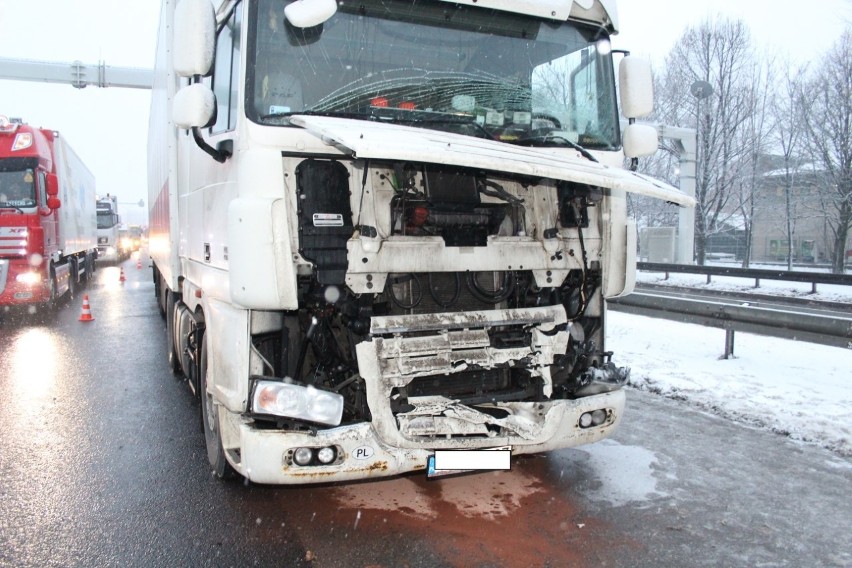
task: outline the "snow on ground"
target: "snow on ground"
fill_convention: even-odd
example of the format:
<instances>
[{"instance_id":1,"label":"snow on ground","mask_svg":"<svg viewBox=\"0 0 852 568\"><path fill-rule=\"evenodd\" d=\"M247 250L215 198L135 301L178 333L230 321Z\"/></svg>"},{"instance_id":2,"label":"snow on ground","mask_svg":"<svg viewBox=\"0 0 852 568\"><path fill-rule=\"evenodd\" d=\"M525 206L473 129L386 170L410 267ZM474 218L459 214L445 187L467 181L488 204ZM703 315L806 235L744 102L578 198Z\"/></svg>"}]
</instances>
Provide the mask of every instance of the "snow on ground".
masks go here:
<instances>
[{"instance_id":1,"label":"snow on ground","mask_svg":"<svg viewBox=\"0 0 852 568\"><path fill-rule=\"evenodd\" d=\"M734 291L739 292L802 298L811 300L852 303L852 286L817 284L817 294L811 294L812 287L810 283L787 282L764 279L760 280L760 287L755 288L755 279L745 278L712 276L711 283L706 284L706 275L669 273L669 278L665 279L665 273L638 271L637 276L637 282L650 284L676 286L685 286L702 289L722 291ZM760 269L786 271L786 265L755 265L751 268ZM799 267L794 267L794 271L829 272L825 269L806 269ZM729 264L718 264L724 266L734 267L739 265Z\"/></svg>"},{"instance_id":2,"label":"snow on ground","mask_svg":"<svg viewBox=\"0 0 852 568\"><path fill-rule=\"evenodd\" d=\"M724 330L610 311L608 315L607 349L613 351L615 364L632 367L630 383L634 387L685 401L700 408L728 418L788 435L794 439L818 444L845 456L852 456L852 350L760 336L737 332L735 340L735 358L728 360L722 358L725 334Z\"/></svg>"}]
</instances>

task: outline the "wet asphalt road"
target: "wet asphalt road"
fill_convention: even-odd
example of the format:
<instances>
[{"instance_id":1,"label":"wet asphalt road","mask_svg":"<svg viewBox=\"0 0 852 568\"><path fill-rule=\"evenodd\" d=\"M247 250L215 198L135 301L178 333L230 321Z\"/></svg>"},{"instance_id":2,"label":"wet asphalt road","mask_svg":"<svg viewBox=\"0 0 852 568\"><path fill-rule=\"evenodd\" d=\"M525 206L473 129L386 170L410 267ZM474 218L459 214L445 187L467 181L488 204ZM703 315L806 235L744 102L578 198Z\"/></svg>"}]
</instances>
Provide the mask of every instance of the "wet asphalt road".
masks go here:
<instances>
[{"instance_id":1,"label":"wet asphalt road","mask_svg":"<svg viewBox=\"0 0 852 568\"><path fill-rule=\"evenodd\" d=\"M513 470L428 481L420 475L346 485L302 487L271 487L219 482L208 473L197 407L187 388L169 373L165 360L164 323L155 305L146 256L141 270L133 258L123 264L128 282L118 283L119 267L101 267L88 291L95 322L79 323L81 297L63 306L55 316L0 324L0 566L282 566L344 567L713 566L852 566L852 461L774 434L731 423L651 394L628 392L628 414L615 438L591 446L513 461Z\"/></svg>"}]
</instances>

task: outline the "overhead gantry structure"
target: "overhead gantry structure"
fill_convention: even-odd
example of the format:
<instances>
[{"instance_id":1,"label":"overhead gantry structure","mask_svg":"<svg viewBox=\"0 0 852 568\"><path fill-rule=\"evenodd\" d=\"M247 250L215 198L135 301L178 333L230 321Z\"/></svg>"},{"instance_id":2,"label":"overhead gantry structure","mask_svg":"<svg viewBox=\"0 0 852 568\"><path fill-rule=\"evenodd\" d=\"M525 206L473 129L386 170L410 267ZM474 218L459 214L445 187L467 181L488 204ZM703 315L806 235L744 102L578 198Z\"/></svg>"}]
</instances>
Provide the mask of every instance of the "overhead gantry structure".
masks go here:
<instances>
[{"instance_id":1,"label":"overhead gantry structure","mask_svg":"<svg viewBox=\"0 0 852 568\"><path fill-rule=\"evenodd\" d=\"M79 89L91 86L104 88L109 87L144 89L151 89L154 74L151 69L109 66L102 61L95 64L89 64L78 61L70 62L62 62L0 58L0 79L50 83L68 84Z\"/></svg>"}]
</instances>

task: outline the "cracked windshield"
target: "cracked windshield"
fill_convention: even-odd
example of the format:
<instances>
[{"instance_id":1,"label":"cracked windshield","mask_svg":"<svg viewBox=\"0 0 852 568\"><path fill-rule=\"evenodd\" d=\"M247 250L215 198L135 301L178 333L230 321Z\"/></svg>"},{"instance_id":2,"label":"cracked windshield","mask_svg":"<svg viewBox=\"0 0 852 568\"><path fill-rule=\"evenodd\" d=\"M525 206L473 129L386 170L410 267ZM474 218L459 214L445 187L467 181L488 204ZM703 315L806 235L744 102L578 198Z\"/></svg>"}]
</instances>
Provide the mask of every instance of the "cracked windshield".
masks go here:
<instances>
[{"instance_id":1,"label":"cracked windshield","mask_svg":"<svg viewBox=\"0 0 852 568\"><path fill-rule=\"evenodd\" d=\"M264 124L287 124L287 117L294 114L317 114L386 121L523 144L554 143L566 140L590 147L612 149L619 145L615 93L608 35L601 27L544 21L510 13L468 7L381 0L341 3L334 18L313 28L297 29L282 17L283 5L275 0L259 0L253 27L256 39L251 51L254 67L247 100L250 118Z\"/></svg>"}]
</instances>

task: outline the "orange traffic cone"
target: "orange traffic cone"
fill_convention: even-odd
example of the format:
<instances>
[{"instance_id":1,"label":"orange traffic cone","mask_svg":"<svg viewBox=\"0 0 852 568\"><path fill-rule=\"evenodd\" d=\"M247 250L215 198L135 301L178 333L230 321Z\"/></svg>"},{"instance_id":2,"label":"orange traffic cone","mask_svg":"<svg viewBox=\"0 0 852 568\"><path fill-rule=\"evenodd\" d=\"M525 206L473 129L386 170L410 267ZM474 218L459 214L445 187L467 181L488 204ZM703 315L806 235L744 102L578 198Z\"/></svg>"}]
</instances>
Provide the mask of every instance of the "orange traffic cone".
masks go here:
<instances>
[{"instance_id":1,"label":"orange traffic cone","mask_svg":"<svg viewBox=\"0 0 852 568\"><path fill-rule=\"evenodd\" d=\"M89 298L87 294L83 298L82 310L80 316L79 321L83 322L87 322L94 321L94 317L92 316L90 307L89 302Z\"/></svg>"},{"instance_id":2,"label":"orange traffic cone","mask_svg":"<svg viewBox=\"0 0 852 568\"><path fill-rule=\"evenodd\" d=\"M119 280L122 284L123 283L126 281L125 273L124 275L123 267L121 267L120 270L120 276Z\"/></svg>"},{"instance_id":3,"label":"orange traffic cone","mask_svg":"<svg viewBox=\"0 0 852 568\"><path fill-rule=\"evenodd\" d=\"M140 258L138 259L137 260L136 267L137 269L141 269L143 268L141 258Z\"/></svg>"}]
</instances>

